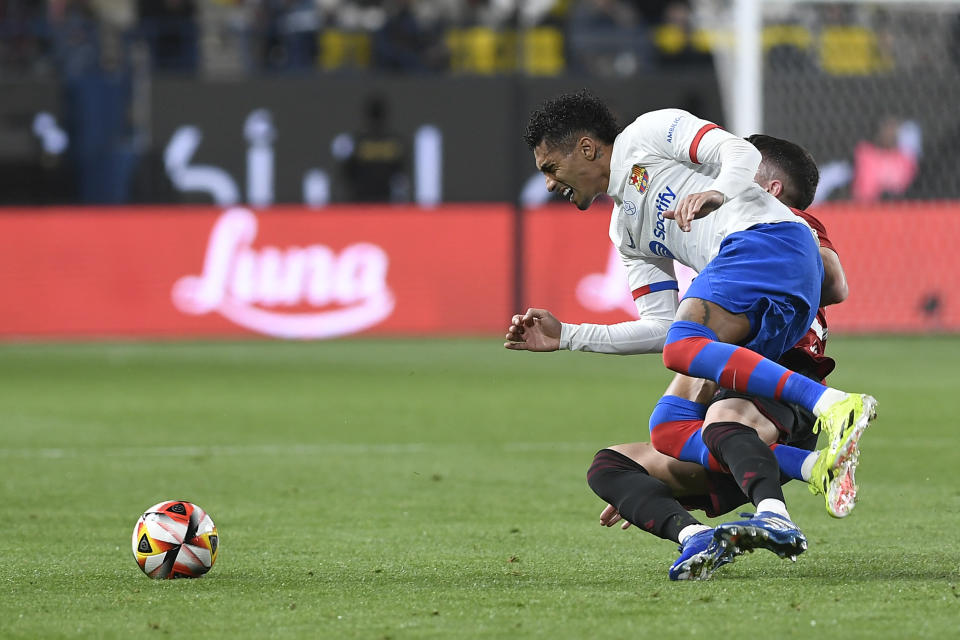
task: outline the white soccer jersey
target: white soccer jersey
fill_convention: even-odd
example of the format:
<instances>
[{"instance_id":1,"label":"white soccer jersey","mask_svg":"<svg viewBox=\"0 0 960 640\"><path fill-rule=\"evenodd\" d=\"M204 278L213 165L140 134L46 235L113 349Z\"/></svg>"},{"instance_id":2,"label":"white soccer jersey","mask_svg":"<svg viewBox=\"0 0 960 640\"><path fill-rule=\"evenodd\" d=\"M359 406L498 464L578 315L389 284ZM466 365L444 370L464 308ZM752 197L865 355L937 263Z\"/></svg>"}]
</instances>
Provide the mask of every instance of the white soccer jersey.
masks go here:
<instances>
[{"instance_id":1,"label":"white soccer jersey","mask_svg":"<svg viewBox=\"0 0 960 640\"><path fill-rule=\"evenodd\" d=\"M561 348L612 353L648 353L662 350L666 334L678 307L673 259L700 272L717 254L724 237L760 223L801 222L793 212L753 181L762 156L750 143L680 109L666 109L643 114L617 136L612 152L608 193L615 201L610 224L610 238L619 251L628 272L628 280L642 320L611 325L563 325ZM724 194L724 204L711 214L693 221L689 232L683 232L673 220L663 219L663 212L674 209L684 196L714 189Z\"/></svg>"}]
</instances>

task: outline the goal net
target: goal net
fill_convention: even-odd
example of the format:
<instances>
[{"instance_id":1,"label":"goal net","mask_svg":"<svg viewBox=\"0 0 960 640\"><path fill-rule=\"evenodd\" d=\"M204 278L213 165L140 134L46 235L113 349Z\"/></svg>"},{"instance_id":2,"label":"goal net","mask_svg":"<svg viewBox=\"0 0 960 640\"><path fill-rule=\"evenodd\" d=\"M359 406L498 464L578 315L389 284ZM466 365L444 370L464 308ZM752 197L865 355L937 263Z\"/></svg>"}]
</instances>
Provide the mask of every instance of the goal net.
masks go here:
<instances>
[{"instance_id":1,"label":"goal net","mask_svg":"<svg viewBox=\"0 0 960 640\"><path fill-rule=\"evenodd\" d=\"M830 309L831 328L843 331L886 331L903 332L960 331L960 297L953 282L960 263L955 246L960 225L960 1L867 0L862 2L828 2L817 0L702 0L697 5L700 27L711 30L720 83L725 99L727 126L738 135L761 132L798 142L814 154L822 174L813 212L825 223L841 256L850 286L849 300Z\"/></svg>"},{"instance_id":2,"label":"goal net","mask_svg":"<svg viewBox=\"0 0 960 640\"><path fill-rule=\"evenodd\" d=\"M814 154L823 172L817 201L842 200L870 201L903 199L922 200L960 197L960 118L956 107L960 102L960 1L923 2L905 1L824 2L817 0L734 0L730 2L703 2L698 5L702 25L722 25L714 40L728 109L742 115L751 98L738 82L756 72L759 113L754 122L766 133L799 142ZM759 41L758 61L735 53L737 42L751 24Z\"/></svg>"}]
</instances>

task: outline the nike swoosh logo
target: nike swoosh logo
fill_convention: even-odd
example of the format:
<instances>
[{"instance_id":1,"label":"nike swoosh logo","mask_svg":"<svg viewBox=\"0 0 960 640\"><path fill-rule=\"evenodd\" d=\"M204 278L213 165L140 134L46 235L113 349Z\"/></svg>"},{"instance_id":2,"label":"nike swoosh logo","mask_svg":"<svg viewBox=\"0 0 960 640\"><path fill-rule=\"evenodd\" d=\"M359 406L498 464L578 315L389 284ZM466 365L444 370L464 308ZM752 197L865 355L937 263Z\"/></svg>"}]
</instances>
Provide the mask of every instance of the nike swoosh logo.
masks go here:
<instances>
[{"instance_id":1,"label":"nike swoosh logo","mask_svg":"<svg viewBox=\"0 0 960 640\"><path fill-rule=\"evenodd\" d=\"M636 246L633 238L632 235L628 229L625 229L625 230L627 234L630 239L630 242L628 243L628 247L632 249L636 249Z\"/></svg>"}]
</instances>

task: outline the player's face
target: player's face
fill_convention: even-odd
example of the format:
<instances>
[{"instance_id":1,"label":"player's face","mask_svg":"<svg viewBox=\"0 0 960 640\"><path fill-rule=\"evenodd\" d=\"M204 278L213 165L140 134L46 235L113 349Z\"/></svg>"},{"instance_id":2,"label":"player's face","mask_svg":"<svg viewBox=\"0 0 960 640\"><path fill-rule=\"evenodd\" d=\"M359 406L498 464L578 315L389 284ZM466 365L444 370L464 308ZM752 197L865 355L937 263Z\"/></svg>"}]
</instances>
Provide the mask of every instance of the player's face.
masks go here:
<instances>
[{"instance_id":1,"label":"player's face","mask_svg":"<svg viewBox=\"0 0 960 640\"><path fill-rule=\"evenodd\" d=\"M602 163L596 162L596 149L589 138L583 138L568 152L561 148L550 147L543 141L534 150L534 157L537 168L544 174L548 191L558 193L581 210L587 210L594 199L606 189Z\"/></svg>"}]
</instances>

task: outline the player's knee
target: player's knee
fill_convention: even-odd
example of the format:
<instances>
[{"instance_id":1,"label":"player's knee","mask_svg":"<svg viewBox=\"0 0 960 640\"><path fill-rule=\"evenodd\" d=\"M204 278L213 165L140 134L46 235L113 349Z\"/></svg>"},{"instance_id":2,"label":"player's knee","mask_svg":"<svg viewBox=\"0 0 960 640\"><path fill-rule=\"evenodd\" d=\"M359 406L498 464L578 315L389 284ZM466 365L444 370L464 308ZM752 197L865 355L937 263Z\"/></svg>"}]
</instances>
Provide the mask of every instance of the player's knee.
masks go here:
<instances>
[{"instance_id":1,"label":"player's knee","mask_svg":"<svg viewBox=\"0 0 960 640\"><path fill-rule=\"evenodd\" d=\"M706 408L704 405L688 399L669 395L664 395L658 402L651 413L649 421L650 439L653 448L658 452L674 458L679 458L685 444L701 427Z\"/></svg>"},{"instance_id":2,"label":"player's knee","mask_svg":"<svg viewBox=\"0 0 960 640\"><path fill-rule=\"evenodd\" d=\"M651 448L648 442L633 442L608 446L605 448L614 451L644 466L642 458L646 449Z\"/></svg>"},{"instance_id":3,"label":"player's knee","mask_svg":"<svg viewBox=\"0 0 960 640\"><path fill-rule=\"evenodd\" d=\"M759 438L756 431L747 426L737 422L713 422L703 427L702 436L704 444L712 455L719 461L725 464L725 449L735 442L746 440L751 441Z\"/></svg>"},{"instance_id":4,"label":"player's knee","mask_svg":"<svg viewBox=\"0 0 960 640\"><path fill-rule=\"evenodd\" d=\"M664 364L669 370L676 371L683 374L685 372L680 370L682 364L679 359L681 352L677 347L678 343L674 342L664 346L662 353L662 359Z\"/></svg>"},{"instance_id":5,"label":"player's knee","mask_svg":"<svg viewBox=\"0 0 960 640\"><path fill-rule=\"evenodd\" d=\"M665 345L662 354L663 362L666 367L671 370L679 373L686 374L690 372L690 366L694 358L710 340L703 337L688 337L671 342Z\"/></svg>"},{"instance_id":6,"label":"player's knee","mask_svg":"<svg viewBox=\"0 0 960 640\"><path fill-rule=\"evenodd\" d=\"M655 451L668 455L674 455L668 450L671 449L672 439L667 437L670 427L668 423L673 421L673 407L662 398L655 407L649 419L650 444Z\"/></svg>"},{"instance_id":7,"label":"player's knee","mask_svg":"<svg viewBox=\"0 0 960 640\"><path fill-rule=\"evenodd\" d=\"M709 327L697 322L677 320L670 327L667 334L662 354L665 366L671 370L681 373L690 373L690 368L697 355L710 343L717 340L717 336ZM697 374L692 377L705 377Z\"/></svg>"},{"instance_id":8,"label":"player's knee","mask_svg":"<svg viewBox=\"0 0 960 640\"><path fill-rule=\"evenodd\" d=\"M595 456L587 472L587 483L595 493L602 498L607 499L610 483L625 472L638 472L647 473L643 467L619 451L607 448L599 451Z\"/></svg>"},{"instance_id":9,"label":"player's knee","mask_svg":"<svg viewBox=\"0 0 960 640\"><path fill-rule=\"evenodd\" d=\"M780 432L775 424L759 410L753 400L745 398L736 398L730 397L718 401L711 404L705 419L705 424L720 423L739 423L756 431L761 440L768 445L777 442L780 436Z\"/></svg>"}]
</instances>

